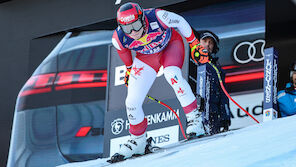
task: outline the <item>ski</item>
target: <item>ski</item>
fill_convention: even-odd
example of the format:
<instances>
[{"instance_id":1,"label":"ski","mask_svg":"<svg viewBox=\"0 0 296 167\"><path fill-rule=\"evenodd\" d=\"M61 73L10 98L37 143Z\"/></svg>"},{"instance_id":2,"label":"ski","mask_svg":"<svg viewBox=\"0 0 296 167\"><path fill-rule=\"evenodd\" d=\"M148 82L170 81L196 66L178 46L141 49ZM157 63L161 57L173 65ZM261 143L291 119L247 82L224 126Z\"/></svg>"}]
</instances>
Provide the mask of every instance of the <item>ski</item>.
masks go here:
<instances>
[{"instance_id":1,"label":"ski","mask_svg":"<svg viewBox=\"0 0 296 167\"><path fill-rule=\"evenodd\" d=\"M167 151L174 148L183 146L184 145L193 143L197 143L205 141L209 142L209 141L218 139L219 138L224 137L228 135L232 134L232 131L227 131L229 132L225 132L212 135L206 135L199 137L192 137L194 138L180 140L179 142L162 147L154 148L153 149L152 153L155 153L163 151Z\"/></svg>"},{"instance_id":2,"label":"ski","mask_svg":"<svg viewBox=\"0 0 296 167\"><path fill-rule=\"evenodd\" d=\"M105 166L109 166L109 165L122 162L126 160L131 160L136 158L145 156L157 153L161 153L166 152L168 153L162 156L166 156L172 153L169 151L174 148L181 147L186 144L196 143L201 142L208 142L212 140L215 140L219 138L224 137L233 133L230 131L226 132L212 135L207 135L199 137L194 137L190 139L188 139L180 140L179 142L162 147L153 146L151 145L152 139L153 138L148 138L147 141L147 145L145 150L145 154L141 155L135 155L129 158L124 159L124 157L123 156L119 154L115 154L106 161L110 164L103 165ZM175 151L174 153L178 152L179 151Z\"/></svg>"}]
</instances>

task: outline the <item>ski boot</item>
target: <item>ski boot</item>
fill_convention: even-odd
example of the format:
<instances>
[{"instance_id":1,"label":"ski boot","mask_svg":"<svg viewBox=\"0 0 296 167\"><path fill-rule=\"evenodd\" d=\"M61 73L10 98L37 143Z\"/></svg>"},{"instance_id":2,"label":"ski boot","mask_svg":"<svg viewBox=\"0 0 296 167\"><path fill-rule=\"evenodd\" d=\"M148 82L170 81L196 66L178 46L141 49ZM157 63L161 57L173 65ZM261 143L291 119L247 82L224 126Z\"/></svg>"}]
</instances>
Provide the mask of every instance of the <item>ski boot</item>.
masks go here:
<instances>
[{"instance_id":1,"label":"ski boot","mask_svg":"<svg viewBox=\"0 0 296 167\"><path fill-rule=\"evenodd\" d=\"M146 131L145 133L139 136L137 136L130 134L130 139L125 143L120 145L119 151L112 156L109 162L112 163L122 161L126 159L130 158L133 156L137 156L144 155L146 152L147 143L146 136Z\"/></svg>"},{"instance_id":2,"label":"ski boot","mask_svg":"<svg viewBox=\"0 0 296 167\"><path fill-rule=\"evenodd\" d=\"M205 135L204 124L203 126L202 117L202 113L200 112L197 109L193 111L187 114L186 113L187 123L187 127L186 131L187 139L191 139L201 137Z\"/></svg>"}]
</instances>

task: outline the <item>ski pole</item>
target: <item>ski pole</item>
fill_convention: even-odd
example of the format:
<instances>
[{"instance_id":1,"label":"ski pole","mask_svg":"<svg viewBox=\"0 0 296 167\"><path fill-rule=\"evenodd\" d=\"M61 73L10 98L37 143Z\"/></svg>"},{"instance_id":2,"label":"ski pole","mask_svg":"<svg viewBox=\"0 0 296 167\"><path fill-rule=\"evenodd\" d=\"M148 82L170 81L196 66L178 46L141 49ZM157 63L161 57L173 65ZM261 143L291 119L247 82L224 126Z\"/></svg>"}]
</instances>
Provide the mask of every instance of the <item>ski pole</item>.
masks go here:
<instances>
[{"instance_id":1,"label":"ski pole","mask_svg":"<svg viewBox=\"0 0 296 167\"><path fill-rule=\"evenodd\" d=\"M166 107L172 111L175 115L177 118L178 122L180 126L181 131L184 138L187 139L186 135L185 134L184 130L179 117L178 115L171 107L164 103L148 95L145 97L147 97L151 100L156 102Z\"/></svg>"},{"instance_id":2,"label":"ski pole","mask_svg":"<svg viewBox=\"0 0 296 167\"><path fill-rule=\"evenodd\" d=\"M249 116L255 121L259 124L259 121L256 119L248 112L243 108L234 100L232 98L228 93L225 88L222 81L219 70L218 69L215 65L210 62L212 61L207 62L215 69L216 73L218 76L218 77L220 84L221 87L226 96L241 109Z\"/></svg>"}]
</instances>

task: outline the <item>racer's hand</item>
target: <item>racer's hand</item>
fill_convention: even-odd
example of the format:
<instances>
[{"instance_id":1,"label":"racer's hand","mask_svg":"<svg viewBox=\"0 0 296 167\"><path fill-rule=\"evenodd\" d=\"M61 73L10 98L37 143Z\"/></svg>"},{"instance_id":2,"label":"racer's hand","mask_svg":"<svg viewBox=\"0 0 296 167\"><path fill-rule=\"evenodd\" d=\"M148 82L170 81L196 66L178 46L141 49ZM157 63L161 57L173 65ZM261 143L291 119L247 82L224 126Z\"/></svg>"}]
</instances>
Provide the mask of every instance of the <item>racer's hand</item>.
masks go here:
<instances>
[{"instance_id":1,"label":"racer's hand","mask_svg":"<svg viewBox=\"0 0 296 167\"><path fill-rule=\"evenodd\" d=\"M191 49L191 56L193 60L197 63L199 62L203 64L209 62L209 58L208 51L202 46L201 46L200 42L196 39L191 43L189 44Z\"/></svg>"},{"instance_id":2,"label":"racer's hand","mask_svg":"<svg viewBox=\"0 0 296 167\"><path fill-rule=\"evenodd\" d=\"M125 78L124 79L126 87L128 87L129 76L131 71L132 67L130 67L126 69Z\"/></svg>"}]
</instances>

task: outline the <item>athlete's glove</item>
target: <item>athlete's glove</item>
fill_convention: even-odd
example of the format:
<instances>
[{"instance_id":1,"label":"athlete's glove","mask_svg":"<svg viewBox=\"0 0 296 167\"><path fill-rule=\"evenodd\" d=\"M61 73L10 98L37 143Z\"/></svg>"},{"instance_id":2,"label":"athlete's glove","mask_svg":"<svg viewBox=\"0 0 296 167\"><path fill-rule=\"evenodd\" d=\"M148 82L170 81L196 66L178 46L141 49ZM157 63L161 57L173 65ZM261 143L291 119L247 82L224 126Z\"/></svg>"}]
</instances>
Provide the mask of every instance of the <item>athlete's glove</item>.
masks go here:
<instances>
[{"instance_id":1,"label":"athlete's glove","mask_svg":"<svg viewBox=\"0 0 296 167\"><path fill-rule=\"evenodd\" d=\"M128 83L130 74L132 67L130 67L126 69L125 78L124 79L126 87L128 87Z\"/></svg>"},{"instance_id":2,"label":"athlete's glove","mask_svg":"<svg viewBox=\"0 0 296 167\"><path fill-rule=\"evenodd\" d=\"M191 43L189 44L191 49L191 56L193 60L197 63L199 62L203 64L204 63L205 63L209 62L209 58L208 51L202 46L201 46L200 42L196 39Z\"/></svg>"}]
</instances>

